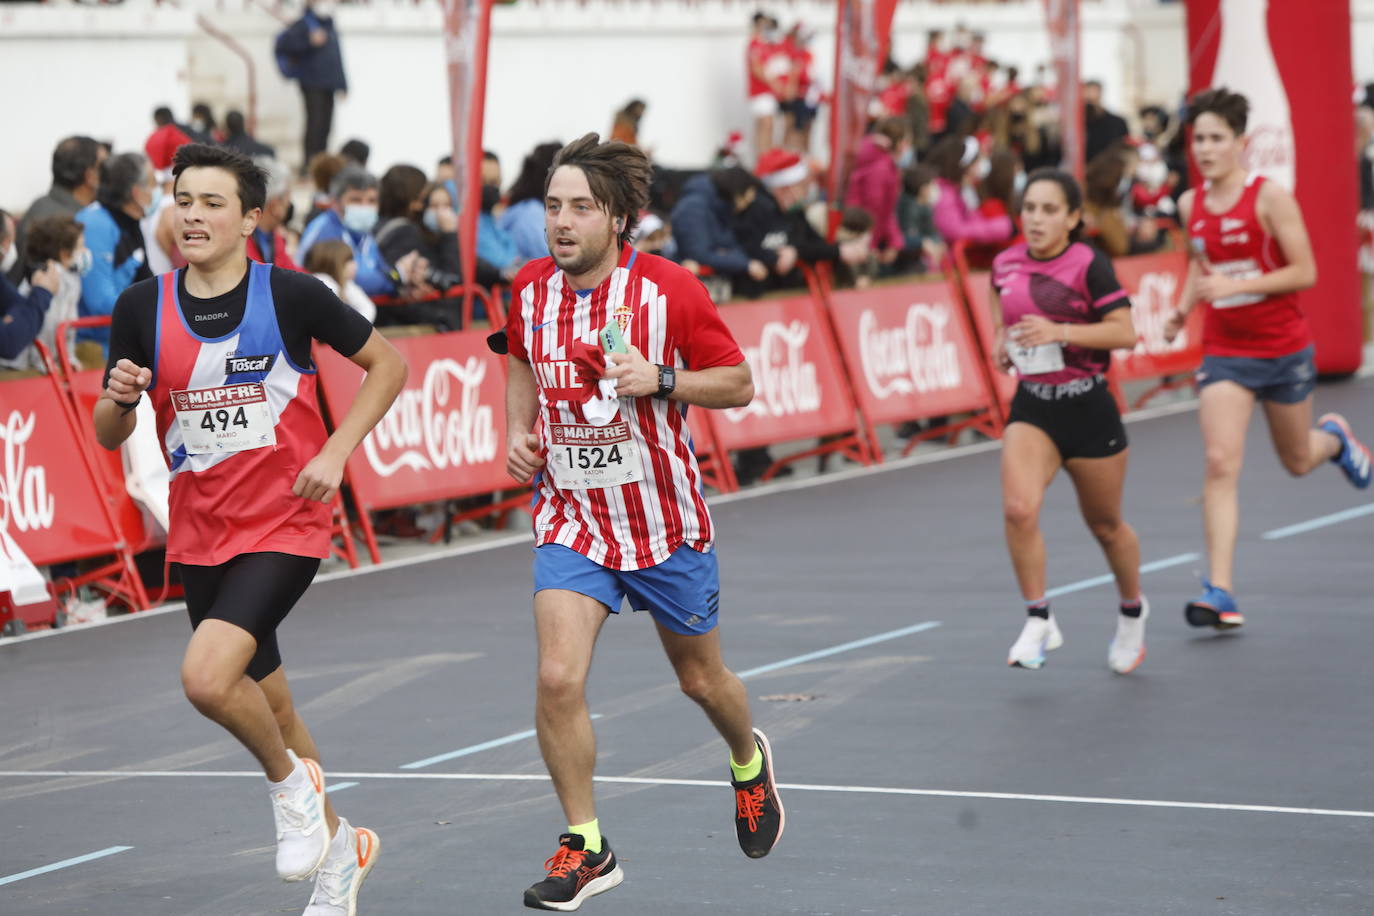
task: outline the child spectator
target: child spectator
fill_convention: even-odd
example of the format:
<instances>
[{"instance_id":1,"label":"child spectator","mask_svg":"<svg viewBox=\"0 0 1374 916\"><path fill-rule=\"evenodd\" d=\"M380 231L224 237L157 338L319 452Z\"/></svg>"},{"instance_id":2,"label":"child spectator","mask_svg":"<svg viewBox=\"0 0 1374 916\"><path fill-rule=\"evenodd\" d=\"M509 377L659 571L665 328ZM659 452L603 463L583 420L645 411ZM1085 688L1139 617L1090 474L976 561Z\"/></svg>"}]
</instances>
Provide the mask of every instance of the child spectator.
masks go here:
<instances>
[{"instance_id":1,"label":"child spectator","mask_svg":"<svg viewBox=\"0 0 1374 916\"><path fill-rule=\"evenodd\" d=\"M344 241L337 239L328 239L320 242L310 248L305 260L305 270L319 279L345 303L361 314L371 322L375 322L377 307L356 282L357 266L351 247Z\"/></svg>"}]
</instances>

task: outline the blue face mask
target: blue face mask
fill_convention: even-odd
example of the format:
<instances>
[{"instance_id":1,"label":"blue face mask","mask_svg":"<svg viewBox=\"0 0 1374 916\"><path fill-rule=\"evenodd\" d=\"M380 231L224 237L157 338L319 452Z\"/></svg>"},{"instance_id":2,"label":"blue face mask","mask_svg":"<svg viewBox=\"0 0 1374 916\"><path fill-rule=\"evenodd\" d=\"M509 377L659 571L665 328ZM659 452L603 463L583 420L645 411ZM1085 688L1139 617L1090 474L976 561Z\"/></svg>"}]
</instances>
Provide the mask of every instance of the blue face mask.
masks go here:
<instances>
[{"instance_id":1,"label":"blue face mask","mask_svg":"<svg viewBox=\"0 0 1374 916\"><path fill-rule=\"evenodd\" d=\"M368 233L374 228L378 217L378 207L369 205L347 205L344 209L342 220L345 227L355 232Z\"/></svg>"},{"instance_id":2,"label":"blue face mask","mask_svg":"<svg viewBox=\"0 0 1374 916\"><path fill-rule=\"evenodd\" d=\"M163 198L164 193L161 185L155 185L151 193L150 202L145 212L145 216L157 213Z\"/></svg>"},{"instance_id":3,"label":"blue face mask","mask_svg":"<svg viewBox=\"0 0 1374 916\"><path fill-rule=\"evenodd\" d=\"M93 265L93 256L89 248L83 248L73 257L72 269L82 276L88 275Z\"/></svg>"},{"instance_id":4,"label":"blue face mask","mask_svg":"<svg viewBox=\"0 0 1374 916\"><path fill-rule=\"evenodd\" d=\"M422 223L426 229L433 233L438 234L440 231L437 211L428 208L424 213L422 219Z\"/></svg>"}]
</instances>

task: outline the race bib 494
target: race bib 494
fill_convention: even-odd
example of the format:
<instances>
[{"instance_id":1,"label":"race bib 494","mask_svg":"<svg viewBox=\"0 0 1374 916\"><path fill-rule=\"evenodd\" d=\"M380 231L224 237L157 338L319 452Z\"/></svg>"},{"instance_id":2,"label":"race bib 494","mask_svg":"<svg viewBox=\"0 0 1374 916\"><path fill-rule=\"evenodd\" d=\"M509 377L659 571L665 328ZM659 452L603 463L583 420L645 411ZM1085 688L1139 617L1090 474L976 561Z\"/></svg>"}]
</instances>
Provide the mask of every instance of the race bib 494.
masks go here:
<instances>
[{"instance_id":1,"label":"race bib 494","mask_svg":"<svg viewBox=\"0 0 1374 916\"><path fill-rule=\"evenodd\" d=\"M170 392L177 422L188 454L216 454L275 446L275 428L263 385L259 383L243 383L218 387L180 390Z\"/></svg>"}]
</instances>

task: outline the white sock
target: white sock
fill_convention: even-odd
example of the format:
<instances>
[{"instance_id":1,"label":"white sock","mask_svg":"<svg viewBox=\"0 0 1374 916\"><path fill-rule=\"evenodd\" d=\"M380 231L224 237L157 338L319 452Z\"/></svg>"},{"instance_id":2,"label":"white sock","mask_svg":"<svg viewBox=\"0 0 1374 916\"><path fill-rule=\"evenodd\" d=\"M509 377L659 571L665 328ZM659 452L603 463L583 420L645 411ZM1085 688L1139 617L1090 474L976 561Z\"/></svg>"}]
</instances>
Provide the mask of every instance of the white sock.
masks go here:
<instances>
[{"instance_id":1,"label":"white sock","mask_svg":"<svg viewBox=\"0 0 1374 916\"><path fill-rule=\"evenodd\" d=\"M341 855L347 851L347 833L348 829L345 821L341 817L337 828L331 842L328 854L331 858Z\"/></svg>"},{"instance_id":2,"label":"white sock","mask_svg":"<svg viewBox=\"0 0 1374 916\"><path fill-rule=\"evenodd\" d=\"M291 773L282 782L274 782L268 780L269 791L273 792L285 789L298 787L302 785L309 779L304 764L293 753L291 756L295 764Z\"/></svg>"}]
</instances>

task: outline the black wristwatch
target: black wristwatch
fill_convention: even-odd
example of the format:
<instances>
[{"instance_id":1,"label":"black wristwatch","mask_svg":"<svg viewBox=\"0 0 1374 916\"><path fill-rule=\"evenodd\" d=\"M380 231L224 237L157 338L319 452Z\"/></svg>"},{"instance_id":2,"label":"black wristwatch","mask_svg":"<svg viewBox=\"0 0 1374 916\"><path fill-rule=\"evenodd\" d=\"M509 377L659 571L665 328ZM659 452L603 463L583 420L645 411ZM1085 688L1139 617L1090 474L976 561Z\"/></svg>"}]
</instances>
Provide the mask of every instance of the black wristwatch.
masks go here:
<instances>
[{"instance_id":1,"label":"black wristwatch","mask_svg":"<svg viewBox=\"0 0 1374 916\"><path fill-rule=\"evenodd\" d=\"M676 388L675 368L671 366L658 365L658 373L659 387L657 392L652 396L659 399L667 400Z\"/></svg>"}]
</instances>

